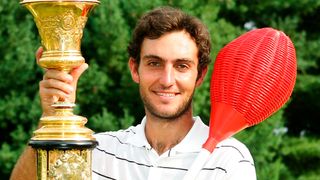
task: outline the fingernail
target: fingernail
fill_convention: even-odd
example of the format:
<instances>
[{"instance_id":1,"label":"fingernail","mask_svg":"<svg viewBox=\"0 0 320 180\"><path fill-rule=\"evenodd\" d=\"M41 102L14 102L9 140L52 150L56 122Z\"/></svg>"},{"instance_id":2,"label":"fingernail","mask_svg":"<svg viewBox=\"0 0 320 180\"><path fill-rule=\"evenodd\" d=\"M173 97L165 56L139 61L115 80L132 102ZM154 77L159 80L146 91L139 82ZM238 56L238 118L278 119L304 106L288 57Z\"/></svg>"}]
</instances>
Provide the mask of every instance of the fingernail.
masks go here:
<instances>
[{"instance_id":1,"label":"fingernail","mask_svg":"<svg viewBox=\"0 0 320 180\"><path fill-rule=\"evenodd\" d=\"M73 77L70 75L67 76L69 82L72 82L73 81Z\"/></svg>"},{"instance_id":2,"label":"fingernail","mask_svg":"<svg viewBox=\"0 0 320 180\"><path fill-rule=\"evenodd\" d=\"M86 67L85 65L85 69L88 69L89 67L90 66L86 63L85 62Z\"/></svg>"},{"instance_id":3,"label":"fingernail","mask_svg":"<svg viewBox=\"0 0 320 180\"><path fill-rule=\"evenodd\" d=\"M70 94L71 93L75 90L74 89L73 87L69 87Z\"/></svg>"}]
</instances>

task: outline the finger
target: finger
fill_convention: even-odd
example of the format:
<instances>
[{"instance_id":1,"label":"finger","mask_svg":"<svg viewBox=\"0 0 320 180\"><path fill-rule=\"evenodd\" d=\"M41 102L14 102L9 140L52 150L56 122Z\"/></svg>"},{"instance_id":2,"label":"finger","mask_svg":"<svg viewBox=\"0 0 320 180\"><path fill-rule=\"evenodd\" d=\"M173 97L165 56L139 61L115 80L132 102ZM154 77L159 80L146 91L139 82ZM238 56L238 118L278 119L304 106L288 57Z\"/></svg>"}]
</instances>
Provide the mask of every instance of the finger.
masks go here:
<instances>
[{"instance_id":1,"label":"finger","mask_svg":"<svg viewBox=\"0 0 320 180\"><path fill-rule=\"evenodd\" d=\"M52 103L57 102L59 100L61 100L70 99L70 95L65 93L64 92L57 89L51 88L49 89L44 89L40 90L40 94L44 95L42 96L40 96L42 100L43 101L47 102L51 102L52 101ZM52 97L52 100L49 100L51 99Z\"/></svg>"},{"instance_id":2,"label":"finger","mask_svg":"<svg viewBox=\"0 0 320 180\"><path fill-rule=\"evenodd\" d=\"M39 86L40 86L40 90L54 89L55 91L59 91L63 92L63 93L68 95L68 96L74 92L74 90L73 86L67 83L54 79L48 79L46 80L41 80ZM45 92L47 91L42 91ZM53 94L48 94L51 95Z\"/></svg>"},{"instance_id":3,"label":"finger","mask_svg":"<svg viewBox=\"0 0 320 180\"><path fill-rule=\"evenodd\" d=\"M58 96L53 95L52 99L53 97L53 103L58 102L59 98Z\"/></svg>"},{"instance_id":4,"label":"finger","mask_svg":"<svg viewBox=\"0 0 320 180\"><path fill-rule=\"evenodd\" d=\"M83 73L87 68L88 70L88 64L86 63L84 63L78 67L73 69L70 73L70 74L73 78L76 82Z\"/></svg>"},{"instance_id":5,"label":"finger","mask_svg":"<svg viewBox=\"0 0 320 180\"><path fill-rule=\"evenodd\" d=\"M37 50L35 55L36 57L37 64L39 64L39 61L42 55L43 51L43 47L41 45Z\"/></svg>"},{"instance_id":6,"label":"finger","mask_svg":"<svg viewBox=\"0 0 320 180\"><path fill-rule=\"evenodd\" d=\"M60 81L71 84L73 80L73 79L72 75L69 74L63 71L61 71L53 69L48 69L44 75L43 78L43 80L47 80L52 79Z\"/></svg>"}]
</instances>

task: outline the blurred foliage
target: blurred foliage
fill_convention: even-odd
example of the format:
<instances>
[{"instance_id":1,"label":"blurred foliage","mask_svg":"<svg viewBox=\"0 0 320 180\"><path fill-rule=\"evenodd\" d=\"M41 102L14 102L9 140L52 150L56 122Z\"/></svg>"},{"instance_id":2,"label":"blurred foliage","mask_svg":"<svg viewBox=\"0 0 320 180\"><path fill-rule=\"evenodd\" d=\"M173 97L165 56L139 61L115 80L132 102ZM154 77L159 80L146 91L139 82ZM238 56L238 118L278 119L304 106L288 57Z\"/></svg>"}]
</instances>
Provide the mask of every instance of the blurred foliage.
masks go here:
<instances>
[{"instance_id":1,"label":"blurred foliage","mask_svg":"<svg viewBox=\"0 0 320 180\"><path fill-rule=\"evenodd\" d=\"M280 155L284 162L290 170L291 176L295 178L291 179L306 180L314 180L319 179L320 165L320 140L315 138L311 138L303 137L299 138L291 137L286 137L280 149L281 151Z\"/></svg>"},{"instance_id":2,"label":"blurred foliage","mask_svg":"<svg viewBox=\"0 0 320 180\"><path fill-rule=\"evenodd\" d=\"M131 125L139 123L144 114L144 110L139 97L138 87L131 79L127 65L128 56L126 50L131 33L138 18L147 11L157 6L168 5L180 8L185 11L200 18L208 27L212 37L212 59L214 59L220 49L234 38L251 29L269 26L282 30L292 39L296 48L298 64L298 76L296 86L291 99L286 106L258 126L251 127L235 136L246 144L253 155L259 180L266 179L270 180L286 179L311 180L320 179L320 145L319 138L320 134L318 117L320 116L320 103L318 99L320 91L320 44L319 19L320 1L312 0L218 0L156 0L152 1L144 0L129 1L121 0L101 0L101 4L92 12L85 29L82 44L82 52L90 67L79 81L76 113L88 118L87 126L97 132L125 128ZM0 137L0 174L3 179L7 179L19 155L25 147L41 116L38 93L38 84L42 77L42 69L36 65L34 54L36 50L40 45L40 40L31 14L16 1L8 0L2 0L0 6L0 51L2 55L0 59L0 129L3 133ZM194 100L194 113L200 115L208 124L210 109L210 99L209 95L210 79L213 62L204 83L196 92Z\"/></svg>"},{"instance_id":3,"label":"blurred foliage","mask_svg":"<svg viewBox=\"0 0 320 180\"><path fill-rule=\"evenodd\" d=\"M248 129L237 134L235 138L243 140L241 141L246 144L250 150L250 151L254 158L256 170L259 179L266 179L270 180L287 179L281 177L282 173L286 172L286 165L282 164L281 157L278 157L278 151L283 141L283 136L286 130L283 125L285 123L282 121L278 121L282 119L283 111L284 110L280 110L271 117L257 126L252 127Z\"/></svg>"}]
</instances>

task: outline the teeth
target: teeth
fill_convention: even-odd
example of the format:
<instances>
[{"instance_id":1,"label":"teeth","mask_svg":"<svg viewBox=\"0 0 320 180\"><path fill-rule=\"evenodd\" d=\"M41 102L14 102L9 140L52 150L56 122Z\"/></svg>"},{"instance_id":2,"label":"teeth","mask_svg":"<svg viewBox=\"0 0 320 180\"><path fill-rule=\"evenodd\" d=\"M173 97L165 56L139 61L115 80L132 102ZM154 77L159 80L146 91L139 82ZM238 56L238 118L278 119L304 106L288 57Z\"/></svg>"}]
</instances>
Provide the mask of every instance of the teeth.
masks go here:
<instances>
[{"instance_id":1,"label":"teeth","mask_svg":"<svg viewBox=\"0 0 320 180\"><path fill-rule=\"evenodd\" d=\"M176 95L173 93L157 93L158 95L163 96L170 97L174 97Z\"/></svg>"}]
</instances>

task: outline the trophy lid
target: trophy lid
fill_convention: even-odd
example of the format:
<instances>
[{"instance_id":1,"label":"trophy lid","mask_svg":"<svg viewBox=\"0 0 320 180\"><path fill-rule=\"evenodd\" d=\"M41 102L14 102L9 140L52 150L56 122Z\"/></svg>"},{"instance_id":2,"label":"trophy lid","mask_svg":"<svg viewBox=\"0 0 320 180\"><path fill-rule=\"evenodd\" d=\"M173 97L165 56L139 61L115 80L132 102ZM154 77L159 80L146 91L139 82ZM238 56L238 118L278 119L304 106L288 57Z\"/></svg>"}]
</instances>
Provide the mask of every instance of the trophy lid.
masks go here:
<instances>
[{"instance_id":1,"label":"trophy lid","mask_svg":"<svg viewBox=\"0 0 320 180\"><path fill-rule=\"evenodd\" d=\"M41 2L86 2L93 3L97 3L97 4L101 2L98 0L21 0L20 4L32 3Z\"/></svg>"}]
</instances>

